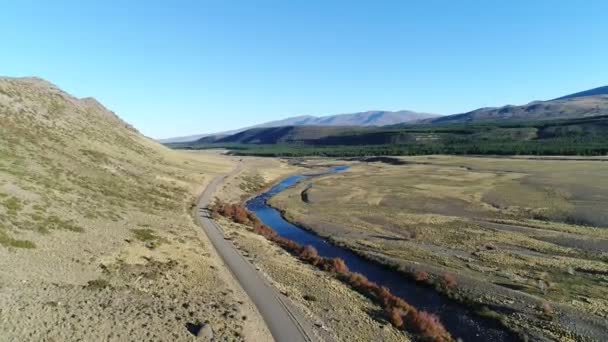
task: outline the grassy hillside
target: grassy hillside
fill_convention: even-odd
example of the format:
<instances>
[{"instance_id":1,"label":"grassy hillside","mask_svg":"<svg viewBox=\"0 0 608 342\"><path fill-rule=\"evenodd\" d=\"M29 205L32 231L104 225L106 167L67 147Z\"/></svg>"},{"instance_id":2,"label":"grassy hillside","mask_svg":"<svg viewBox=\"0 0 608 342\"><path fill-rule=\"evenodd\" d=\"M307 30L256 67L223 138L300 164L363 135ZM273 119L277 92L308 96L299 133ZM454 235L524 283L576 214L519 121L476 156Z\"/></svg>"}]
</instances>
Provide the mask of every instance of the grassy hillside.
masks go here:
<instances>
[{"instance_id":1,"label":"grassy hillside","mask_svg":"<svg viewBox=\"0 0 608 342\"><path fill-rule=\"evenodd\" d=\"M560 97L554 100L561 100L579 97L593 96L600 95L608 95L608 86L602 86L604 87L599 87L592 89Z\"/></svg>"},{"instance_id":2,"label":"grassy hillside","mask_svg":"<svg viewBox=\"0 0 608 342\"><path fill-rule=\"evenodd\" d=\"M442 117L426 121L435 124L458 123L476 123L498 121L508 122L542 120L569 119L582 118L594 116L608 115L608 95L601 95L580 97L576 95L572 95L562 98L549 101L537 101L526 105L516 106L510 105L497 108L482 108L466 113ZM586 94L585 91L580 94Z\"/></svg>"},{"instance_id":3,"label":"grassy hillside","mask_svg":"<svg viewBox=\"0 0 608 342\"><path fill-rule=\"evenodd\" d=\"M608 153L608 115L587 118L530 122L499 123L495 122L474 124L420 125L402 125L379 128L299 127L287 127L250 130L212 142L207 141L196 144L176 144L172 147L195 149L217 147L225 147L240 155L285 156L301 156L312 155L335 156L389 155L446 154L524 154L547 155L603 155Z\"/></svg>"},{"instance_id":4,"label":"grassy hillside","mask_svg":"<svg viewBox=\"0 0 608 342\"><path fill-rule=\"evenodd\" d=\"M0 78L0 306L2 310L0 321L0 339L88 339L92 336L101 339L188 339L190 335L183 324L193 321L221 322L215 334L232 336L240 324L222 318L222 306L241 300L237 295L222 296L217 289L230 289L232 285L219 275L224 272L220 264L212 274L207 270L217 262L211 256L211 249L189 214L191 201L212 177L231 168L230 161L209 155L172 151L144 137L93 99L76 99L41 79L22 79ZM206 303L217 301L220 296L224 302L216 308L208 307ZM134 329L141 325L147 329Z\"/></svg>"},{"instance_id":5,"label":"grassy hillside","mask_svg":"<svg viewBox=\"0 0 608 342\"><path fill-rule=\"evenodd\" d=\"M329 126L284 126L282 127L258 128L251 129L211 141L212 143L227 144L235 143L246 144L306 144L314 144L317 140L337 136L361 134L369 131L372 129L359 127ZM208 139L203 138L198 142L209 142Z\"/></svg>"}]
</instances>

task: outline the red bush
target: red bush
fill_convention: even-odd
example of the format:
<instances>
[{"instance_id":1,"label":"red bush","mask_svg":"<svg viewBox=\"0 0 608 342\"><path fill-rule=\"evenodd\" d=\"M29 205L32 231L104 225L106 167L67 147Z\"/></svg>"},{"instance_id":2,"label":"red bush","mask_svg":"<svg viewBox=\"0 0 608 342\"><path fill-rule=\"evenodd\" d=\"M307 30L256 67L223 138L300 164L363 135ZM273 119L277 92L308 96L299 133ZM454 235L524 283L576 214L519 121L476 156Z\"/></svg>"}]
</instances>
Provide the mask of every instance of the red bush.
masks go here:
<instances>
[{"instance_id":1,"label":"red bush","mask_svg":"<svg viewBox=\"0 0 608 342\"><path fill-rule=\"evenodd\" d=\"M315 266L316 266L320 265L323 261L323 257L322 259L318 254L317 250L313 247L309 245L306 245L301 251L299 255L300 259L301 259Z\"/></svg>"},{"instance_id":2,"label":"red bush","mask_svg":"<svg viewBox=\"0 0 608 342\"><path fill-rule=\"evenodd\" d=\"M343 259L339 258L326 258L319 256L317 250L311 246L303 246L293 241L280 236L270 227L265 225L252 213L242 206L233 204L217 203L211 207L213 217L221 215L239 223L251 226L254 232L275 243L285 250L297 256L304 261L328 272L336 273L338 278L349 284L352 288L365 295L378 301L382 306L387 317L391 324L398 328L410 328L424 337L428 340L442 342L452 341L451 337L435 315L418 311L401 298L392 294L388 288L379 286L360 273L350 271ZM444 274L442 282L447 289L457 286L456 278L450 274ZM414 276L417 281L426 281L429 277L429 273L417 270ZM409 324L404 324L404 318Z\"/></svg>"},{"instance_id":3,"label":"red bush","mask_svg":"<svg viewBox=\"0 0 608 342\"><path fill-rule=\"evenodd\" d=\"M318 253L316 249L312 246L308 245L304 247L304 248L300 254L300 257L305 260L311 259L318 258Z\"/></svg>"},{"instance_id":4,"label":"red bush","mask_svg":"<svg viewBox=\"0 0 608 342\"><path fill-rule=\"evenodd\" d=\"M452 274L446 273L443 275L442 282L443 286L449 289L455 288L456 287L458 283L456 277Z\"/></svg>"},{"instance_id":5,"label":"red bush","mask_svg":"<svg viewBox=\"0 0 608 342\"><path fill-rule=\"evenodd\" d=\"M333 271L339 274L345 274L349 273L349 269L343 259L339 258L333 258L332 260L331 258L332 271Z\"/></svg>"},{"instance_id":6,"label":"red bush","mask_svg":"<svg viewBox=\"0 0 608 342\"><path fill-rule=\"evenodd\" d=\"M391 324L397 328L402 328L404 324L403 319L403 312L400 308L392 307L388 307L385 309L385 313L391 323Z\"/></svg>"},{"instance_id":7,"label":"red bush","mask_svg":"<svg viewBox=\"0 0 608 342\"><path fill-rule=\"evenodd\" d=\"M432 341L442 342L445 341L450 341L452 340L448 332L446 331L444 326L440 323L439 318L435 315L422 311L420 312L416 312L411 315L411 320L412 328L414 329L426 338Z\"/></svg>"},{"instance_id":8,"label":"red bush","mask_svg":"<svg viewBox=\"0 0 608 342\"><path fill-rule=\"evenodd\" d=\"M277 233L273 231L275 235L270 239L272 241L276 243L281 247L291 253L296 254L300 254L300 253L303 248L301 245L291 240L284 238L275 234Z\"/></svg>"},{"instance_id":9,"label":"red bush","mask_svg":"<svg viewBox=\"0 0 608 342\"><path fill-rule=\"evenodd\" d=\"M414 272L414 277L417 282L423 282L428 280L430 276L428 272L420 270L418 270Z\"/></svg>"},{"instance_id":10,"label":"red bush","mask_svg":"<svg viewBox=\"0 0 608 342\"><path fill-rule=\"evenodd\" d=\"M263 236L268 239L270 239L276 235L276 232L271 228L261 223L258 223L253 226L253 231L258 234Z\"/></svg>"}]
</instances>

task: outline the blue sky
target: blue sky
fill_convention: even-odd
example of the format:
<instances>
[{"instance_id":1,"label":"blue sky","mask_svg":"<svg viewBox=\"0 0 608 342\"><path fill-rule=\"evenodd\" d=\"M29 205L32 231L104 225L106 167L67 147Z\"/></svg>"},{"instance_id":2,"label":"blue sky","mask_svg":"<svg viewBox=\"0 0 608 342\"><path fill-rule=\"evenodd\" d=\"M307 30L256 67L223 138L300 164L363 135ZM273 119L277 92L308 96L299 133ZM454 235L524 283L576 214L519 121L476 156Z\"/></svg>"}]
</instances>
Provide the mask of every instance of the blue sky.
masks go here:
<instances>
[{"instance_id":1,"label":"blue sky","mask_svg":"<svg viewBox=\"0 0 608 342\"><path fill-rule=\"evenodd\" d=\"M545 99L608 84L608 1L449 1L219 1L24 1L3 2L0 6L0 34L3 39L0 55L0 76L41 76L79 97L93 96L149 136L158 138L226 130L295 115L324 115L378 109L395 110L402 109L451 114L486 106L526 103L535 99Z\"/></svg>"}]
</instances>

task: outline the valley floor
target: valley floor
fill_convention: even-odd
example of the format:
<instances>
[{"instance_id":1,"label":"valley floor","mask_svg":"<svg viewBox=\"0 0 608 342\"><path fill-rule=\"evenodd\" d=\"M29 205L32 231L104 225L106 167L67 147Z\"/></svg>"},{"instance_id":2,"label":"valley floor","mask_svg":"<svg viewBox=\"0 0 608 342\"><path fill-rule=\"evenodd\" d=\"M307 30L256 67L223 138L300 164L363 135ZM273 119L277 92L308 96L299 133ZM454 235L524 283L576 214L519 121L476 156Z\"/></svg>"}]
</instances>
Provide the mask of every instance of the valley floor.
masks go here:
<instances>
[{"instance_id":1,"label":"valley floor","mask_svg":"<svg viewBox=\"0 0 608 342\"><path fill-rule=\"evenodd\" d=\"M15 176L0 173L0 199L22 198L23 205L5 216L1 215L9 206L0 207L1 232L10 233L13 240L30 241L32 248L23 248L16 244L3 243L0 247L0 341L30 340L47 341L103 340L114 341L134 340L143 341L189 341L197 334L202 340L249 341L268 341L272 338L257 310L227 269L189 212L195 197L213 177L226 173L236 165L236 160L214 153L189 153L166 151L164 164L157 164L157 176L172 177L150 182L150 188L167 184L179 185L184 191L170 194L176 206L161 205L140 197L137 206L128 201L116 201L113 206L106 204L107 197L86 193L93 200L74 202L69 193L48 188L49 195L57 199L48 203ZM57 217L83 228L76 231L67 230L39 231L27 226L27 218L36 215L28 210L44 204L46 211L57 212ZM69 210L70 204L81 211L79 215ZM108 219L104 211L113 209L113 217ZM40 226L51 227L51 223L43 221ZM86 216L88 210L101 214ZM130 189L137 195L138 188Z\"/></svg>"},{"instance_id":2,"label":"valley floor","mask_svg":"<svg viewBox=\"0 0 608 342\"><path fill-rule=\"evenodd\" d=\"M392 327L387 321L375 319L371 313L381 311L381 308L330 275L302 262L277 246L251 231L248 227L220 218L218 222L224 234L238 249L242 255L254 265L264 278L279 290L289 303L298 309L314 326L316 335L322 339L341 341L410 341L408 336ZM277 159L269 158L243 158L244 167L241 172L226 179L223 186L216 194L217 199L224 202L239 202L268 187L274 182L292 174L306 172L310 170Z\"/></svg>"},{"instance_id":3,"label":"valley floor","mask_svg":"<svg viewBox=\"0 0 608 342\"><path fill-rule=\"evenodd\" d=\"M436 284L441 291L480 310L484 315L499 319L508 327L536 339L577 340L603 340L607 339L608 297L608 220L605 209L608 202L608 162L597 160L548 160L532 158L491 158L428 156L391 159L395 165L377 162L348 162L339 160L315 159L306 162L309 166L321 163L352 164L351 169L343 173L326 176L300 184L273 197L269 203L283 211L286 218L360 254L400 269L425 284ZM442 286L447 280L451 284L447 290Z\"/></svg>"}]
</instances>

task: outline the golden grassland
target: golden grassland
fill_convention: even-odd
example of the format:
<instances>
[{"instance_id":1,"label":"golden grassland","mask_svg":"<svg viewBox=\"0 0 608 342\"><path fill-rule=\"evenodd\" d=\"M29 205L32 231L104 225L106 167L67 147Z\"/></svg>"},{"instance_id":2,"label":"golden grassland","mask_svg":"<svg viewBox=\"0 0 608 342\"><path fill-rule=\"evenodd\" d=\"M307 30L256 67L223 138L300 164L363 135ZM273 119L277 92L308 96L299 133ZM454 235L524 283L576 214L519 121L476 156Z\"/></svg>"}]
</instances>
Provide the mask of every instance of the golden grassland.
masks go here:
<instances>
[{"instance_id":1,"label":"golden grassland","mask_svg":"<svg viewBox=\"0 0 608 342\"><path fill-rule=\"evenodd\" d=\"M498 308L500 318L507 325L535 336L582 339L585 334L595 337L605 335L605 321L608 315L608 221L606 210L608 202L608 161L536 160L520 158L479 158L431 156L404 158L406 165L389 165L377 163L355 163L349 171L313 180L311 188L302 196L308 181L273 197L271 204L283 210L287 218L360 253L393 265L409 272L422 271L441 278L442 273L456 274L463 297L475 302ZM551 319L545 315L550 307Z\"/></svg>"},{"instance_id":2,"label":"golden grassland","mask_svg":"<svg viewBox=\"0 0 608 342\"><path fill-rule=\"evenodd\" d=\"M1 78L0 83L0 308L0 339L88 339L92 336L103 339L162 339L188 340L192 337L185 324L212 325L216 338L269 338L268 333L256 312L222 264L190 214L194 199L211 179L232 169L237 161L214 152L174 152L141 135L93 99L76 99L41 79L17 79ZM233 319L225 317L226 308L236 308L244 313Z\"/></svg>"}]
</instances>

